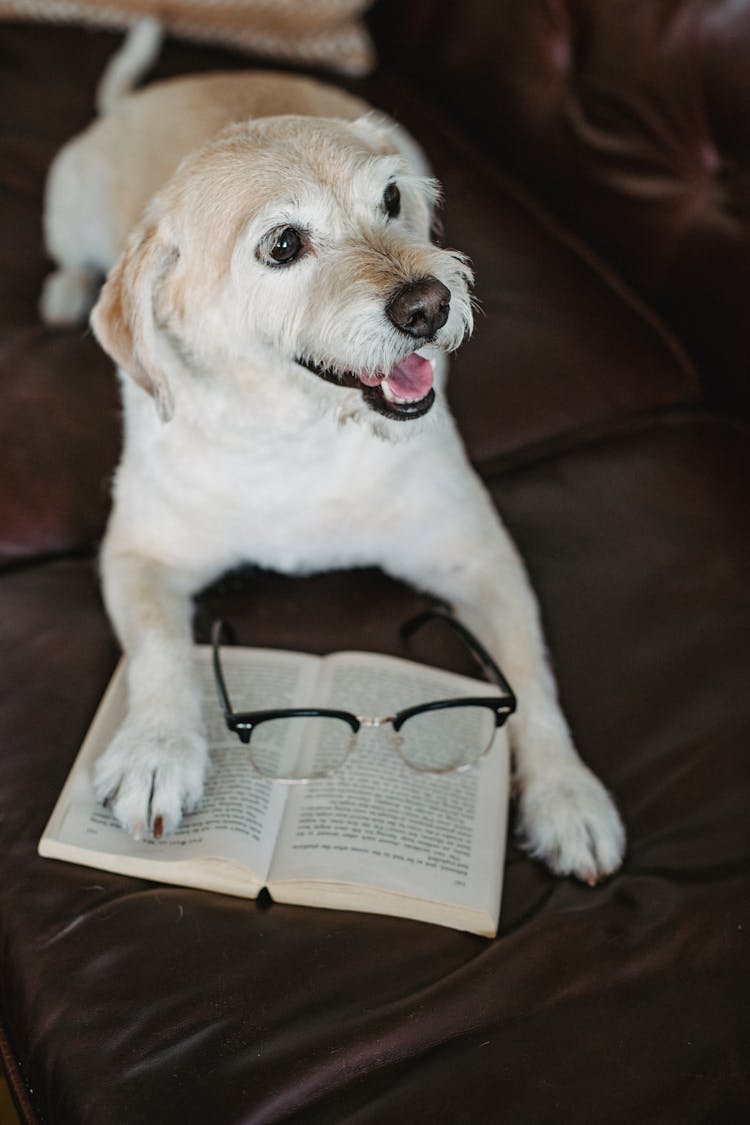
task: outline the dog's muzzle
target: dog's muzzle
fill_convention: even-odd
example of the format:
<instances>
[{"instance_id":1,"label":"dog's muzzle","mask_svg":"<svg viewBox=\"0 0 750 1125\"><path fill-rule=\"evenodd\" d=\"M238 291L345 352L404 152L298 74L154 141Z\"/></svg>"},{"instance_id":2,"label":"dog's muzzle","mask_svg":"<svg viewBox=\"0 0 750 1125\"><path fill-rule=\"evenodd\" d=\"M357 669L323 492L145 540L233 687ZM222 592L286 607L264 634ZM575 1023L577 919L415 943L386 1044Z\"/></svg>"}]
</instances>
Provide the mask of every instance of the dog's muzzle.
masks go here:
<instances>
[{"instance_id":1,"label":"dog's muzzle","mask_svg":"<svg viewBox=\"0 0 750 1125\"><path fill-rule=\"evenodd\" d=\"M380 371L368 372L343 371L299 357L296 362L324 380L339 386L360 389L367 405L376 412L390 419L402 421L415 419L424 416L431 408L435 399L433 387L434 366L431 361L414 352L395 364L388 374Z\"/></svg>"}]
</instances>

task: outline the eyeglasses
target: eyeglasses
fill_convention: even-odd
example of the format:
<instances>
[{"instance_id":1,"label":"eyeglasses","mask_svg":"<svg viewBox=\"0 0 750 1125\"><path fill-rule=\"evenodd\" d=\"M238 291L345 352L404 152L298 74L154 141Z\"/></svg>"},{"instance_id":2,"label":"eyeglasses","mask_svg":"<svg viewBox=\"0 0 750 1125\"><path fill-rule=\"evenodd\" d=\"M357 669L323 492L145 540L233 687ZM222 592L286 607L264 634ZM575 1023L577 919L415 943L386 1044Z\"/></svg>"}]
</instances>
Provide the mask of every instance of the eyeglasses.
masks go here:
<instances>
[{"instance_id":1,"label":"eyeglasses","mask_svg":"<svg viewBox=\"0 0 750 1125\"><path fill-rule=\"evenodd\" d=\"M390 746L410 768L423 773L444 773L464 771L475 766L491 747L496 732L516 709L516 698L502 671L474 635L447 610L439 608L425 610L401 626L402 635L408 640L429 620L441 620L463 641L488 680L501 691L499 696L469 696L434 700L409 707L389 716L371 718L338 709L307 707L234 712L221 664L220 647L229 627L221 619L214 622L211 634L216 689L228 729L249 745L251 764L262 777L289 782L303 782L325 777L340 769L355 749L359 733L370 728L385 728ZM294 744L308 748L289 766L285 749Z\"/></svg>"}]
</instances>

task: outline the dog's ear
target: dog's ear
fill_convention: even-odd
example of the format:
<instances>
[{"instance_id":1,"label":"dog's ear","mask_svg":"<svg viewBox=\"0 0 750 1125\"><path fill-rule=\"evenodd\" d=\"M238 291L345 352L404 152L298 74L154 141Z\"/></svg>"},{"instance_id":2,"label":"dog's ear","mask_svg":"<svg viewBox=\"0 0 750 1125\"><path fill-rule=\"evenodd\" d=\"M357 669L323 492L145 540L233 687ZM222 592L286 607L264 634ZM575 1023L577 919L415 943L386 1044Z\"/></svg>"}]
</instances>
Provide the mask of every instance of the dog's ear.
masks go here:
<instances>
[{"instance_id":1,"label":"dog's ear","mask_svg":"<svg viewBox=\"0 0 750 1125\"><path fill-rule=\"evenodd\" d=\"M91 325L100 344L116 363L153 397L159 417L164 423L172 417L174 410L173 396L165 373L157 319L157 307L164 307L165 287L169 286L171 269L179 254L176 247L168 245L160 235L157 227L149 226L133 234L126 249L110 272L91 315Z\"/></svg>"}]
</instances>

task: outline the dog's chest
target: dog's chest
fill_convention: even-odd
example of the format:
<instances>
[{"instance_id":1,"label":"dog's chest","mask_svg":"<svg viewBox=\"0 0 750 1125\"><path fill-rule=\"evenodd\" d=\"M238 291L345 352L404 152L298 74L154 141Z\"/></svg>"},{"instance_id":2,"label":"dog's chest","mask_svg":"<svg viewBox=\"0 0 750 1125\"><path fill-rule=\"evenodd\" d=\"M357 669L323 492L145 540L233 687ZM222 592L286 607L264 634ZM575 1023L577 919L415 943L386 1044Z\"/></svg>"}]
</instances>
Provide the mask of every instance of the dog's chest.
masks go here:
<instances>
[{"instance_id":1,"label":"dog's chest","mask_svg":"<svg viewBox=\"0 0 750 1125\"><path fill-rule=\"evenodd\" d=\"M141 520L147 509L154 534L168 536L171 548L179 554L194 552L199 541L201 552L218 560L247 560L276 569L295 572L377 561L384 542L396 535L403 519L400 483L409 473L408 466L414 455L409 442L388 443L361 426L324 418L318 424L286 433L249 423L242 432L197 435L186 427L170 426L144 455L138 470ZM144 476L151 484L143 489Z\"/></svg>"}]
</instances>

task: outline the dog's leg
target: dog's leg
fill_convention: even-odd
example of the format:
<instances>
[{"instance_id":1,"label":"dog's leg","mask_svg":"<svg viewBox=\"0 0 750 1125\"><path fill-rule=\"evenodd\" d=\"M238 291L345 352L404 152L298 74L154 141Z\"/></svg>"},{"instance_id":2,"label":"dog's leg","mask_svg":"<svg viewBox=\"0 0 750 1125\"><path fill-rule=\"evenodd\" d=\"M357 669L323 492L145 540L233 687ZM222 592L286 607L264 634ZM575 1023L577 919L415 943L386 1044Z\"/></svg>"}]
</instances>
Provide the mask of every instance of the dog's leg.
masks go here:
<instances>
[{"instance_id":1,"label":"dog's leg","mask_svg":"<svg viewBox=\"0 0 750 1125\"><path fill-rule=\"evenodd\" d=\"M385 566L392 573L451 603L455 610L497 658L518 698L518 710L509 723L519 807L519 830L525 847L535 857L543 859L556 874L574 876L592 885L620 867L626 838L617 810L601 783L579 758L557 699L556 687L547 660L536 600L519 556L478 479L465 476L457 489L446 488L431 511L439 522L413 524L415 512L421 511L417 503L410 504L409 529L403 529L402 546Z\"/></svg>"},{"instance_id":2,"label":"dog's leg","mask_svg":"<svg viewBox=\"0 0 750 1125\"><path fill-rule=\"evenodd\" d=\"M193 665L191 619L192 607L191 596L201 583L195 576L137 554L116 551L105 544L102 556L103 588L107 607L127 658L128 711L125 722L95 766L94 781L97 796L108 803L121 825L137 838L164 836L176 827L184 811L191 811L201 799L208 754L202 723L200 697Z\"/></svg>"}]
</instances>

